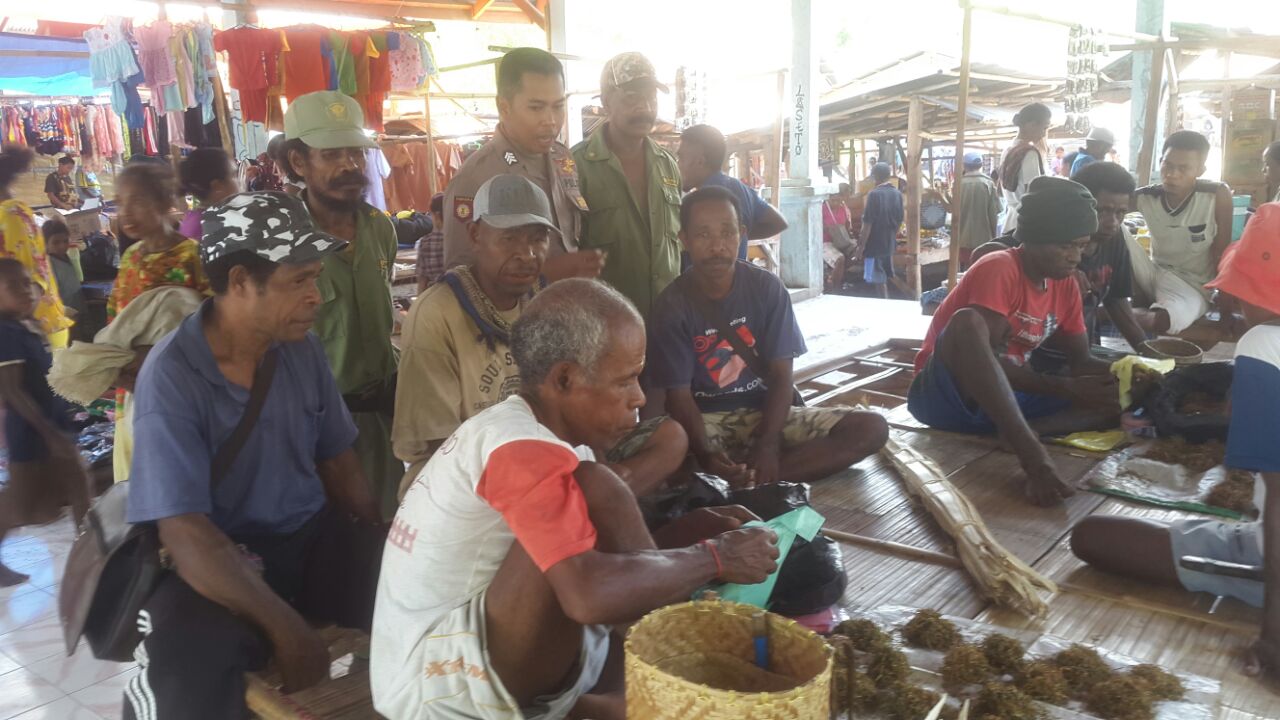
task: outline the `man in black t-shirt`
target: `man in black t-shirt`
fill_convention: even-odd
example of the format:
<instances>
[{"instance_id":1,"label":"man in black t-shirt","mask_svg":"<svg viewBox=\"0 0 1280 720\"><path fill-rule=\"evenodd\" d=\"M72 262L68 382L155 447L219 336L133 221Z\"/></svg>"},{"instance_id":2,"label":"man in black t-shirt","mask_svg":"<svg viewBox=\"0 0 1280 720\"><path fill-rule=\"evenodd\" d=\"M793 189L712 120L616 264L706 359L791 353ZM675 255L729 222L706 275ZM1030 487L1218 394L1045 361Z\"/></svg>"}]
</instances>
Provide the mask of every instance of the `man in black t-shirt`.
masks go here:
<instances>
[{"instance_id":1,"label":"man in black t-shirt","mask_svg":"<svg viewBox=\"0 0 1280 720\"><path fill-rule=\"evenodd\" d=\"M1097 309L1101 307L1122 335L1136 351L1146 342L1146 335L1135 319L1130 301L1133 283L1132 268L1123 220L1130 206L1136 186L1132 177L1123 166L1110 162L1094 162L1082 168L1072 179L1086 187L1096 199L1099 225L1090 245L1082 257L1077 278L1080 282L1084 301L1085 324L1092 344L1098 344Z\"/></svg>"},{"instance_id":2,"label":"man in black t-shirt","mask_svg":"<svg viewBox=\"0 0 1280 720\"><path fill-rule=\"evenodd\" d=\"M75 166L75 159L69 156L64 156L59 159L57 170L50 173L46 178L44 189L51 204L58 209L69 210L77 208L80 204L79 197L72 176Z\"/></svg>"}]
</instances>

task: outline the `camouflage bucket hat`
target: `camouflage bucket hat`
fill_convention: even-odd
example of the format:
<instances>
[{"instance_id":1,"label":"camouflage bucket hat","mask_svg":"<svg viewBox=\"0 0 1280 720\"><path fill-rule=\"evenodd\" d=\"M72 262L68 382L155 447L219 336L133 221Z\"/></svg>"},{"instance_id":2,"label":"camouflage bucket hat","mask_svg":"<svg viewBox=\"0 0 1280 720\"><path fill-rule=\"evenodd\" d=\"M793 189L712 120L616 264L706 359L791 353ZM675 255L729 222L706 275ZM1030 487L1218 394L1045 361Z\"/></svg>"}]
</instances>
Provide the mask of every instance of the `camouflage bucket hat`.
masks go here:
<instances>
[{"instance_id":1,"label":"camouflage bucket hat","mask_svg":"<svg viewBox=\"0 0 1280 720\"><path fill-rule=\"evenodd\" d=\"M347 243L316 228L304 203L295 197L279 192L253 192L233 195L222 203L207 209L202 213L201 257L205 264L240 250L248 250L269 261L285 264L303 263L321 259L327 255L344 247Z\"/></svg>"}]
</instances>

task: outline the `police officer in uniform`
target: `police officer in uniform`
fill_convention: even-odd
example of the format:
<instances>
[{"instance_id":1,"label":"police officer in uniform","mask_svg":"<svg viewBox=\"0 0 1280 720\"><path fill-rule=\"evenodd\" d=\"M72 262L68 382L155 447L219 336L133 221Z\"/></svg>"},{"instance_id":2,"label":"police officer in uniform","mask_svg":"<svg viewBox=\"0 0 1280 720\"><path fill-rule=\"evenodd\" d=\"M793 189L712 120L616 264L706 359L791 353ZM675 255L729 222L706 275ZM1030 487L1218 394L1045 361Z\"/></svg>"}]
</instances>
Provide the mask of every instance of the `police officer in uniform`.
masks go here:
<instances>
[{"instance_id":1,"label":"police officer in uniform","mask_svg":"<svg viewBox=\"0 0 1280 720\"><path fill-rule=\"evenodd\" d=\"M497 174L510 173L522 175L543 189L550 201L559 235L553 235L551 251L542 271L549 282L569 277L599 277L606 255L598 250L580 250L578 244L583 213L589 209L579 189L576 164L568 148L556 140L564 123L567 99L563 67L553 55L537 48L517 48L506 54L497 66L499 124L493 137L466 160L447 188L445 200L444 245L446 267L471 264L468 228L474 212L474 195L483 183Z\"/></svg>"}]
</instances>

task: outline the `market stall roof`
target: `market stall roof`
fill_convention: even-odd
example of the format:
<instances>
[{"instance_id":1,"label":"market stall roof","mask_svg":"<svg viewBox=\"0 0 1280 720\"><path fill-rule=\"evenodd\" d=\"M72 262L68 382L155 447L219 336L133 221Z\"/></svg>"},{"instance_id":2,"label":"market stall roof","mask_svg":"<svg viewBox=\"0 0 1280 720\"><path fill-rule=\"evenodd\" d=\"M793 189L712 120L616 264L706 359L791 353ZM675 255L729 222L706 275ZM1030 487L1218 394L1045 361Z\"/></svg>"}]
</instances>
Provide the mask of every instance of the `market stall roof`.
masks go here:
<instances>
[{"instance_id":1,"label":"market stall roof","mask_svg":"<svg viewBox=\"0 0 1280 720\"><path fill-rule=\"evenodd\" d=\"M1177 39L1170 43L1179 93L1198 91L1218 94L1226 84L1236 88L1252 85L1280 90L1280 37L1206 25L1174 22L1171 26L1171 34ZM1132 82L1132 65L1127 54L1106 66L1101 71L1102 83L1095 97L1100 100L1121 102L1129 99ZM1230 69L1231 79L1204 74L1198 61L1205 56L1229 51L1234 54ZM1135 45L1123 49L1138 49Z\"/></svg>"},{"instance_id":2,"label":"market stall roof","mask_svg":"<svg viewBox=\"0 0 1280 720\"><path fill-rule=\"evenodd\" d=\"M89 96L103 90L94 88L91 80L88 46L84 40L0 33L0 85L7 93L43 96Z\"/></svg>"},{"instance_id":3,"label":"market stall roof","mask_svg":"<svg viewBox=\"0 0 1280 720\"><path fill-rule=\"evenodd\" d=\"M850 138L906 135L910 98L918 94L925 102L923 133L927 139L953 138L958 122L956 100L959 94L959 62L956 58L936 53L920 52L868 73L823 94L820 116L820 131L823 135ZM973 63L971 73L969 106L967 112L970 122L968 137L976 141L988 136L1002 137L1011 131L1013 114L1023 105L1037 101L1054 106L1054 100L1063 93L1064 80L1060 77L1037 76L992 64Z\"/></svg>"},{"instance_id":4,"label":"market stall roof","mask_svg":"<svg viewBox=\"0 0 1280 720\"><path fill-rule=\"evenodd\" d=\"M258 9L274 9L343 14L367 17L465 21L470 22L500 22L525 24L532 23L546 28L547 0L253 0L251 7ZM224 6L228 9L244 9L251 3L230 3Z\"/></svg>"}]
</instances>

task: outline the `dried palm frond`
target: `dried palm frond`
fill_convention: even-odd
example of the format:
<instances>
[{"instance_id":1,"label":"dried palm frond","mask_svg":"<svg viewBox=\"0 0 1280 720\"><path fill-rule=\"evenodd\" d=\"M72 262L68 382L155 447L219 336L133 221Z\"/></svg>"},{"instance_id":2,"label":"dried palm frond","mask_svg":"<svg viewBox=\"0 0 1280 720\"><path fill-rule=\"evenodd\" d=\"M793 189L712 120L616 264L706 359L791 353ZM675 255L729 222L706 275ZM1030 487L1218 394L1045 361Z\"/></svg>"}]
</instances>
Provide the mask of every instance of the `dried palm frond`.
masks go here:
<instances>
[{"instance_id":1,"label":"dried palm frond","mask_svg":"<svg viewBox=\"0 0 1280 720\"><path fill-rule=\"evenodd\" d=\"M1032 617L1040 617L1046 614L1048 607L1038 591L1057 592L1057 586L1001 546L996 540L970 501L950 482L933 461L913 448L901 445L890 437L882 451L902 476L910 494L916 497L955 542L958 556L985 596L999 605Z\"/></svg>"}]
</instances>

